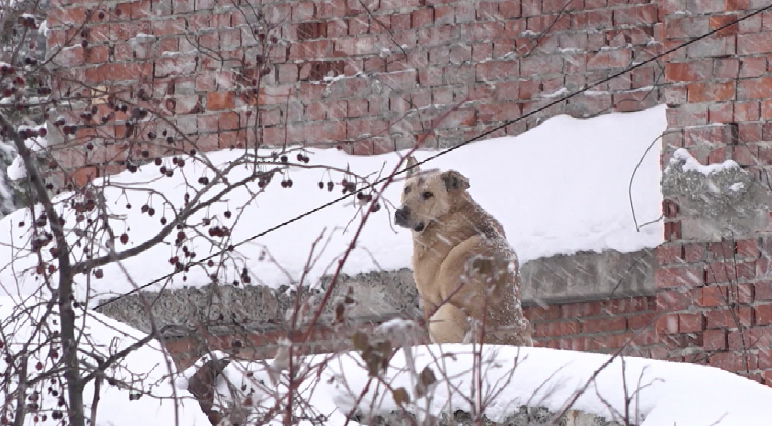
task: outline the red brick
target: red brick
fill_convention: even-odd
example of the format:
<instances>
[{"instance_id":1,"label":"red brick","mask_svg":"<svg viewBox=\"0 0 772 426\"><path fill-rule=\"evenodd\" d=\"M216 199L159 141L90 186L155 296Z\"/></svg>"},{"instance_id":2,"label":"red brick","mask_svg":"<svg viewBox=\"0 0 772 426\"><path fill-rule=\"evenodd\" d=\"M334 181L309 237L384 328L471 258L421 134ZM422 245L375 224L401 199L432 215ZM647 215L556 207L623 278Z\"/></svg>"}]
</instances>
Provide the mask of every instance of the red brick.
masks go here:
<instances>
[{"instance_id":1,"label":"red brick","mask_svg":"<svg viewBox=\"0 0 772 426\"><path fill-rule=\"evenodd\" d=\"M659 336L664 336L678 333L678 314L666 314L659 317L655 325L655 329Z\"/></svg>"},{"instance_id":2,"label":"red brick","mask_svg":"<svg viewBox=\"0 0 772 426\"><path fill-rule=\"evenodd\" d=\"M724 102L709 106L708 117L709 122L717 124L724 123L731 123L735 121L734 116L734 104L730 102Z\"/></svg>"},{"instance_id":3,"label":"red brick","mask_svg":"<svg viewBox=\"0 0 772 426\"><path fill-rule=\"evenodd\" d=\"M605 315L614 316L625 313L648 309L645 299L641 300L637 298L624 298L620 299L612 299L598 302L600 305L601 314Z\"/></svg>"},{"instance_id":4,"label":"red brick","mask_svg":"<svg viewBox=\"0 0 772 426\"><path fill-rule=\"evenodd\" d=\"M725 0L725 6L726 10L737 10L745 12L751 8L750 0Z\"/></svg>"},{"instance_id":5,"label":"red brick","mask_svg":"<svg viewBox=\"0 0 772 426\"><path fill-rule=\"evenodd\" d=\"M666 221L664 224L664 229L665 239L668 241L678 240L682 238L682 233L681 220L677 221Z\"/></svg>"},{"instance_id":6,"label":"red brick","mask_svg":"<svg viewBox=\"0 0 772 426\"><path fill-rule=\"evenodd\" d=\"M567 336L578 333L579 325L574 321L555 321L551 322L534 324L534 335L540 337L549 336L547 337Z\"/></svg>"},{"instance_id":7,"label":"red brick","mask_svg":"<svg viewBox=\"0 0 772 426\"><path fill-rule=\"evenodd\" d=\"M745 57L741 59L741 65L736 73L730 78L735 78L736 75L742 78L760 77L767 73L767 59L764 57Z\"/></svg>"},{"instance_id":8,"label":"red brick","mask_svg":"<svg viewBox=\"0 0 772 426\"><path fill-rule=\"evenodd\" d=\"M772 77L761 77L753 80L742 80L738 82L738 97L740 100L759 99L769 98L772 97Z\"/></svg>"},{"instance_id":9,"label":"red brick","mask_svg":"<svg viewBox=\"0 0 772 426\"><path fill-rule=\"evenodd\" d=\"M726 82L724 83L692 83L687 85L687 98L688 102L719 102L731 100L733 99L734 91L734 82Z\"/></svg>"},{"instance_id":10,"label":"red brick","mask_svg":"<svg viewBox=\"0 0 772 426\"><path fill-rule=\"evenodd\" d=\"M561 317L561 310L560 305L556 305L543 306L530 306L524 308L524 312L527 318L532 321L536 321L553 320L557 319Z\"/></svg>"},{"instance_id":11,"label":"red brick","mask_svg":"<svg viewBox=\"0 0 772 426\"><path fill-rule=\"evenodd\" d=\"M685 104L674 108L668 108L666 111L666 117L669 124L676 127L695 126L702 126L708 124L707 117L707 113L708 109L706 104Z\"/></svg>"},{"instance_id":12,"label":"red brick","mask_svg":"<svg viewBox=\"0 0 772 426\"><path fill-rule=\"evenodd\" d=\"M738 24L728 25L733 22L737 20L738 16L736 15L718 15L716 16L711 16L709 19L709 28L711 31L724 26L729 25L727 27L715 33L715 36L725 36L730 35L737 34L738 30Z\"/></svg>"},{"instance_id":13,"label":"red brick","mask_svg":"<svg viewBox=\"0 0 772 426\"><path fill-rule=\"evenodd\" d=\"M703 282L703 272L701 267L688 266L690 267L683 267L662 269L662 268L656 270L655 275L656 284L658 288L669 288L685 286L690 287L701 285Z\"/></svg>"},{"instance_id":14,"label":"red brick","mask_svg":"<svg viewBox=\"0 0 772 426\"><path fill-rule=\"evenodd\" d=\"M748 102L734 102L734 114L733 121L737 122L746 121L758 121L760 117L760 103L757 101L752 101Z\"/></svg>"},{"instance_id":15,"label":"red brick","mask_svg":"<svg viewBox=\"0 0 772 426\"><path fill-rule=\"evenodd\" d=\"M573 13L570 16L571 24L571 28L575 30L600 29L609 28L613 26L613 21L612 23L613 15L607 10L590 10L588 11Z\"/></svg>"},{"instance_id":16,"label":"red brick","mask_svg":"<svg viewBox=\"0 0 772 426\"><path fill-rule=\"evenodd\" d=\"M298 2L292 5L292 10L291 14L292 20L296 22L301 21L311 20L314 16L315 12L315 6L313 2L307 1L305 2Z\"/></svg>"},{"instance_id":17,"label":"red brick","mask_svg":"<svg viewBox=\"0 0 772 426\"><path fill-rule=\"evenodd\" d=\"M772 300L772 283L768 282L758 282L753 284L754 299L758 300Z\"/></svg>"},{"instance_id":18,"label":"red brick","mask_svg":"<svg viewBox=\"0 0 772 426\"><path fill-rule=\"evenodd\" d=\"M426 26L431 25L434 19L434 10L429 8L414 10L411 15L411 28L417 28Z\"/></svg>"},{"instance_id":19,"label":"red brick","mask_svg":"<svg viewBox=\"0 0 772 426\"><path fill-rule=\"evenodd\" d=\"M746 143L753 142L757 142L762 141L762 125L758 123L744 123L740 122L738 125L738 132L739 140Z\"/></svg>"},{"instance_id":20,"label":"red brick","mask_svg":"<svg viewBox=\"0 0 772 426\"><path fill-rule=\"evenodd\" d=\"M770 273L770 266L772 266L772 262L770 262L770 259L766 257L763 257L756 260L756 275L760 277L764 276L768 276Z\"/></svg>"},{"instance_id":21,"label":"red brick","mask_svg":"<svg viewBox=\"0 0 772 426\"><path fill-rule=\"evenodd\" d=\"M560 308L562 318L572 318L596 316L601 314L600 304L596 302L578 302L576 303L569 303L561 306Z\"/></svg>"},{"instance_id":22,"label":"red brick","mask_svg":"<svg viewBox=\"0 0 772 426\"><path fill-rule=\"evenodd\" d=\"M726 306L728 302L727 293L727 287L717 286L707 286L700 289L701 293L701 297L699 302L701 306L711 307L720 306Z\"/></svg>"},{"instance_id":23,"label":"red brick","mask_svg":"<svg viewBox=\"0 0 772 426\"><path fill-rule=\"evenodd\" d=\"M743 55L749 55L769 53L772 52L772 32L764 32L766 33L746 34L742 34L738 36L737 44L738 54Z\"/></svg>"},{"instance_id":24,"label":"red brick","mask_svg":"<svg viewBox=\"0 0 772 426\"><path fill-rule=\"evenodd\" d=\"M655 319L657 318L657 314L653 312L645 313L626 316L627 325L627 329L631 331L636 331L650 327L653 327L655 324Z\"/></svg>"},{"instance_id":25,"label":"red brick","mask_svg":"<svg viewBox=\"0 0 772 426\"><path fill-rule=\"evenodd\" d=\"M667 265L675 263L683 262L684 256L684 247L680 244L667 244L667 243L657 247L657 262L662 265Z\"/></svg>"},{"instance_id":26,"label":"red brick","mask_svg":"<svg viewBox=\"0 0 772 426\"><path fill-rule=\"evenodd\" d=\"M709 365L715 367L728 371L735 372L740 372L746 370L747 365L743 358L744 358L743 354L730 352L717 352L709 356Z\"/></svg>"},{"instance_id":27,"label":"red brick","mask_svg":"<svg viewBox=\"0 0 772 426\"><path fill-rule=\"evenodd\" d=\"M766 99L760 102L759 120L768 121L772 120L772 99Z\"/></svg>"},{"instance_id":28,"label":"red brick","mask_svg":"<svg viewBox=\"0 0 772 426\"><path fill-rule=\"evenodd\" d=\"M702 16L678 15L664 16L663 25L664 35L669 39L679 39L699 36L707 32L708 24L707 17Z\"/></svg>"},{"instance_id":29,"label":"red brick","mask_svg":"<svg viewBox=\"0 0 772 426\"><path fill-rule=\"evenodd\" d=\"M350 138L355 139L367 134L375 136L376 135L381 135L387 131L389 127L389 123L387 120L377 119L365 119L363 120L351 120L347 122L346 138Z\"/></svg>"},{"instance_id":30,"label":"red brick","mask_svg":"<svg viewBox=\"0 0 772 426\"><path fill-rule=\"evenodd\" d=\"M679 333L689 333L698 332L704 330L705 326L704 318L702 313L686 313L682 314L678 314L679 329Z\"/></svg>"},{"instance_id":31,"label":"red brick","mask_svg":"<svg viewBox=\"0 0 772 426\"><path fill-rule=\"evenodd\" d=\"M57 13L49 13L46 19L49 30L48 33L48 42L61 45L68 38L65 31L59 27L63 25L68 26L72 25L77 26L85 20L87 8L83 7L78 7L63 9L61 7L57 7Z\"/></svg>"},{"instance_id":32,"label":"red brick","mask_svg":"<svg viewBox=\"0 0 772 426\"><path fill-rule=\"evenodd\" d=\"M613 23L615 26L624 25L634 25L647 24L651 25L658 22L658 8L657 4L646 4L648 5L635 6L613 10Z\"/></svg>"},{"instance_id":33,"label":"red brick","mask_svg":"<svg viewBox=\"0 0 772 426\"><path fill-rule=\"evenodd\" d=\"M82 186L86 184L98 176L98 170L94 167L84 167L80 168L70 175L73 181L76 186Z\"/></svg>"},{"instance_id":34,"label":"red brick","mask_svg":"<svg viewBox=\"0 0 772 426\"><path fill-rule=\"evenodd\" d=\"M656 304L658 309L667 312L687 310L687 309L695 304L695 297L691 291L682 293L678 291L658 291L656 297Z\"/></svg>"},{"instance_id":35,"label":"red brick","mask_svg":"<svg viewBox=\"0 0 772 426\"><path fill-rule=\"evenodd\" d=\"M684 257L687 262L696 262L704 260L705 256L705 249L703 244L699 243L689 243L683 245L684 249Z\"/></svg>"},{"instance_id":36,"label":"red brick","mask_svg":"<svg viewBox=\"0 0 772 426\"><path fill-rule=\"evenodd\" d=\"M756 340L752 336L752 329L742 329L744 330L731 332L728 335L728 348L729 350L746 352L750 349L756 347Z\"/></svg>"},{"instance_id":37,"label":"red brick","mask_svg":"<svg viewBox=\"0 0 772 426\"><path fill-rule=\"evenodd\" d=\"M726 146L722 146L717 148L711 149L706 160L710 163L720 163L728 159L728 151ZM712 122L716 120L711 119Z\"/></svg>"},{"instance_id":38,"label":"red brick","mask_svg":"<svg viewBox=\"0 0 772 426\"><path fill-rule=\"evenodd\" d=\"M311 40L294 43L290 46L289 60L301 60L320 59L332 56L333 50L333 42L330 40Z\"/></svg>"},{"instance_id":39,"label":"red brick","mask_svg":"<svg viewBox=\"0 0 772 426\"><path fill-rule=\"evenodd\" d=\"M754 307L754 317L757 325L765 325L772 324L772 304L765 305L758 305Z\"/></svg>"},{"instance_id":40,"label":"red brick","mask_svg":"<svg viewBox=\"0 0 772 426\"><path fill-rule=\"evenodd\" d=\"M589 319L585 319L581 321L582 327L582 333L601 333L619 331L624 331L626 327L625 317L616 317L603 318Z\"/></svg>"},{"instance_id":41,"label":"red brick","mask_svg":"<svg viewBox=\"0 0 772 426\"><path fill-rule=\"evenodd\" d=\"M715 262L706 266L705 271L705 284L718 283L735 282L739 279L746 279L753 278L756 274L755 264L747 262Z\"/></svg>"},{"instance_id":42,"label":"red brick","mask_svg":"<svg viewBox=\"0 0 772 426\"><path fill-rule=\"evenodd\" d=\"M732 159L736 161L739 165L744 166L755 166L760 165L758 157L759 153L759 149L758 145L752 144L740 144L732 147Z\"/></svg>"},{"instance_id":43,"label":"red brick","mask_svg":"<svg viewBox=\"0 0 772 426\"><path fill-rule=\"evenodd\" d=\"M216 132L219 130L218 123L218 119L217 115L211 114L213 115L197 115L197 124L199 131L205 133Z\"/></svg>"},{"instance_id":44,"label":"red brick","mask_svg":"<svg viewBox=\"0 0 772 426\"><path fill-rule=\"evenodd\" d=\"M234 106L234 92L229 91L227 92L211 92L207 93L206 98L206 110L213 111L227 109L232 109Z\"/></svg>"},{"instance_id":45,"label":"red brick","mask_svg":"<svg viewBox=\"0 0 772 426\"><path fill-rule=\"evenodd\" d=\"M743 327L747 327L751 325L753 321L753 315L752 308L747 306L737 306L733 311L729 309L718 309L705 312L706 326L707 329L725 328L728 329L737 329L738 324Z\"/></svg>"},{"instance_id":46,"label":"red brick","mask_svg":"<svg viewBox=\"0 0 772 426\"><path fill-rule=\"evenodd\" d=\"M746 341L746 345L758 348L767 349L772 347L772 327L768 325L766 326L757 326L753 327L748 330L744 330L749 334L750 338L745 340ZM730 340L730 349L731 347L732 341ZM730 339L732 339L732 334L730 334Z\"/></svg>"},{"instance_id":47,"label":"red brick","mask_svg":"<svg viewBox=\"0 0 772 426\"><path fill-rule=\"evenodd\" d=\"M238 129L239 125L239 117L237 113L233 112L225 112L216 115L218 122L219 130L233 130Z\"/></svg>"},{"instance_id":48,"label":"red brick","mask_svg":"<svg viewBox=\"0 0 772 426\"><path fill-rule=\"evenodd\" d=\"M476 12L476 16L478 20L489 20L494 19L498 16L499 2L487 1L481 1L478 5Z\"/></svg>"},{"instance_id":49,"label":"red brick","mask_svg":"<svg viewBox=\"0 0 772 426\"><path fill-rule=\"evenodd\" d=\"M703 333L703 349L707 351L726 350L727 348L727 331L720 329L716 330L705 330Z\"/></svg>"},{"instance_id":50,"label":"red brick","mask_svg":"<svg viewBox=\"0 0 772 426\"><path fill-rule=\"evenodd\" d=\"M656 331L653 326L646 329L642 329L632 334L633 338L633 342L635 345L646 346L657 344L659 341Z\"/></svg>"},{"instance_id":51,"label":"red brick","mask_svg":"<svg viewBox=\"0 0 772 426\"><path fill-rule=\"evenodd\" d=\"M754 285L751 283L742 283L734 286L734 295L736 299L737 303L746 304L750 304L754 302Z\"/></svg>"},{"instance_id":52,"label":"red brick","mask_svg":"<svg viewBox=\"0 0 772 426\"><path fill-rule=\"evenodd\" d=\"M772 369L772 351L760 351L758 354L758 369Z\"/></svg>"},{"instance_id":53,"label":"red brick","mask_svg":"<svg viewBox=\"0 0 772 426\"><path fill-rule=\"evenodd\" d=\"M598 52L588 59L587 64L587 70L593 70L604 69L618 67L624 67L628 66L631 60L631 52L627 49L620 49L616 50L606 50Z\"/></svg>"}]
</instances>

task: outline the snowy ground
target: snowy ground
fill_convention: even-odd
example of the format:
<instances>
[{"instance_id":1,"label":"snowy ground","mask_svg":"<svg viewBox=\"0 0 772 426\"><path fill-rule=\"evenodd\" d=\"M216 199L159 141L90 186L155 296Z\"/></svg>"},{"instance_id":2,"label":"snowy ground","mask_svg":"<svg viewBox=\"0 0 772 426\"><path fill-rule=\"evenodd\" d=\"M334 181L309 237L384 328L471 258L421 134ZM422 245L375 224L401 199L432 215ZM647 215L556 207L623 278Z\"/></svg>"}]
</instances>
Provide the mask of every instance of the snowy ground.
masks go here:
<instances>
[{"instance_id":1,"label":"snowy ground","mask_svg":"<svg viewBox=\"0 0 772 426\"><path fill-rule=\"evenodd\" d=\"M502 421L523 406L548 408L553 413L560 412L579 390L586 388L573 405L574 409L623 423L626 412L631 423L647 426L741 426L768 425L772 415L772 388L716 368L631 357L618 358L600 370L611 356L563 350L485 346L483 354L485 416L494 421ZM384 381L393 389L404 387L410 394L410 402L406 407L421 419L427 412L437 416L444 410L470 410L473 360L471 346L467 345L419 346L413 349L414 368L410 368L401 350L392 360ZM301 386L303 399L311 403L305 414L326 415L328 426L343 425L347 415L354 407L366 417L370 414L386 414L400 409L383 383L373 382L357 404L368 382L368 375L361 358L352 352L333 356L317 356L306 358L301 364L311 372L309 379ZM255 416L274 404L274 392L259 382L270 384L264 365L257 363L233 363L225 369L225 375L237 389L245 389L240 396L251 394ZM409 372L421 372L428 365L438 380L428 398L417 398L413 392L416 375ZM225 378L219 378L218 390L223 401L230 400ZM184 388L184 380L178 383Z\"/></svg>"},{"instance_id":2,"label":"snowy ground","mask_svg":"<svg viewBox=\"0 0 772 426\"><path fill-rule=\"evenodd\" d=\"M663 232L661 222L635 230L627 187L637 163L642 160L632 185L632 201L639 224L658 219L661 212L659 141L646 151L666 127L664 104L642 112L609 114L585 120L558 115L525 134L474 143L428 163L427 167L458 169L471 180L471 194L504 224L509 239L523 262L539 257L579 251L612 249L627 252L661 244ZM238 248L255 282L277 287L299 277L311 245L324 229L331 240L308 276L312 283L325 272L347 246L353 229L344 230L358 211L350 202L341 202ZM282 189L277 181L241 212L236 209L247 196L246 191L238 191L229 196L229 202L213 206L208 214L230 224L241 213L242 218L232 231L236 243L339 196L339 188L332 192L317 189L319 180L328 181L321 170L292 170L293 189ZM182 173L158 180L158 167L149 164L134 174L125 172L111 179L130 187L124 197L118 189L106 190L107 205L116 217L126 217L125 222L115 221L115 231L129 230L130 241L118 249L130 248L143 242L161 228L159 211L153 218L139 213L139 207L147 201L147 194L141 188L152 187L163 192L175 205L182 205L184 191ZM389 270L408 267L411 245L409 232L391 226L393 210L381 210L367 223L357 248L343 270L352 274L383 268ZM30 294L39 285L29 274L38 261L27 250L29 237L18 228L19 222L31 223L26 209L0 220L0 282L5 294ZM122 263L136 284L142 284L174 271L167 261L173 255L173 232L167 242ZM312 150L310 163L341 166L364 175L389 171L397 162L397 154L368 157L349 156L335 150ZM109 265L104 272L109 281L92 281L91 295L102 299L135 288L117 265ZM208 272L197 268L188 273L186 282L179 273L167 286L196 286L209 283ZM199 258L211 254L211 243L200 237L191 246ZM208 154L213 163L224 164L241 152L223 151ZM188 162L183 173L194 181L201 175L201 167ZM401 183L388 188L384 196L392 203L398 203ZM84 298L86 285L82 274L78 279L78 297ZM277 263L257 260L266 248ZM241 169L230 174L231 181L248 172ZM224 219L222 214L227 208L234 211L233 219ZM424 159L435 152L423 150L416 157ZM67 216L69 227L74 223L71 211ZM12 269L6 261L16 257ZM342 174L332 176L339 182ZM127 211L127 202L135 207Z\"/></svg>"},{"instance_id":3,"label":"snowy ground","mask_svg":"<svg viewBox=\"0 0 772 426\"><path fill-rule=\"evenodd\" d=\"M106 377L115 379L130 387L113 385L105 381L101 386L100 399L97 406L97 426L167 426L175 424L197 426L209 425L198 404L186 390L174 389L172 373L177 371L171 360L166 358L157 341L152 341L127 356L123 362L106 370ZM39 406L38 412L27 414L24 425L50 424L52 418L56 418L54 411L63 409L58 403L59 395L64 395L64 388L56 381L47 380L36 381L38 374L50 372L61 356L61 349L47 342L59 328L56 314L43 320L44 307L30 299L22 300L0 295L0 355L0 371L15 374L18 369L20 358L14 363L15 368L8 368L6 356L27 352L29 395L38 394L38 399L30 399L26 402L36 402ZM103 360L145 337L144 333L90 310L85 319L83 310L78 310L78 318L80 345L79 357L91 365L95 365L93 356L98 354ZM85 388L86 413L90 417L94 388L92 380ZM0 394L0 401L4 400L18 384L17 376L12 376L10 387L4 387ZM145 392L140 398L130 397ZM45 415L50 421L41 423ZM32 331L41 323L37 333ZM25 344L29 344L26 351L22 351Z\"/></svg>"}]
</instances>

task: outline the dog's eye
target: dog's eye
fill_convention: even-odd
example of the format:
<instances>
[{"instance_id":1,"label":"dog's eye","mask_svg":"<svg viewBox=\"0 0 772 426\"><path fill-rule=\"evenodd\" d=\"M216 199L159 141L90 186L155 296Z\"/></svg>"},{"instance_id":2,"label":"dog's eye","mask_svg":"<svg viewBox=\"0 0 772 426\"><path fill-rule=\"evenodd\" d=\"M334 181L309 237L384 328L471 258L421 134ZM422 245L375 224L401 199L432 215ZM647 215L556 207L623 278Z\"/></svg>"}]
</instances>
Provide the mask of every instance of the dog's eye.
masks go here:
<instances>
[{"instance_id":1,"label":"dog's eye","mask_svg":"<svg viewBox=\"0 0 772 426\"><path fill-rule=\"evenodd\" d=\"M421 195L423 199L427 200L433 196L433 193L428 191L423 191Z\"/></svg>"}]
</instances>

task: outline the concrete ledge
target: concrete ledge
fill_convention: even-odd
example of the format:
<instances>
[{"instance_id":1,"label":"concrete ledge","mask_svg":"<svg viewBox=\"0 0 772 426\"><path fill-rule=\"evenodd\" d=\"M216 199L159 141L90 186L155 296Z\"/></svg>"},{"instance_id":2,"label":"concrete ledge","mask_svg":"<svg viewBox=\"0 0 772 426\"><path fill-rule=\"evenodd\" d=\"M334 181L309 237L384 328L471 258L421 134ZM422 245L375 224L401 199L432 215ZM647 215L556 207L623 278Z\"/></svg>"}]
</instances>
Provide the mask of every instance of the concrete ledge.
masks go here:
<instances>
[{"instance_id":1,"label":"concrete ledge","mask_svg":"<svg viewBox=\"0 0 772 426\"><path fill-rule=\"evenodd\" d=\"M294 290L268 288L263 286L232 287L227 285L211 286L131 295L115 301L98 310L102 313L146 332L150 332L150 319L145 306L149 306L158 327L172 326L170 334L179 336L205 326L209 333L216 334L234 332L274 332L284 328L284 317L295 299ZM653 249L629 253L609 251L599 253L587 252L570 255L561 255L529 261L521 267L523 305L539 305L619 298L654 294L654 270L657 263ZM336 298L345 295L351 287L356 304L349 311L346 317L368 319L396 316L415 318L421 317L412 272L408 268L395 271L374 272L352 276L342 275L326 309L326 319L331 318ZM317 293L329 286L329 276L321 281L321 290L312 290Z\"/></svg>"},{"instance_id":2,"label":"concrete ledge","mask_svg":"<svg viewBox=\"0 0 772 426\"><path fill-rule=\"evenodd\" d=\"M655 293L654 273L656 266L655 252L652 248L625 254L610 250L599 253L593 252L582 252L571 255L560 255L532 260L521 266L523 305L566 303L636 296L649 296Z\"/></svg>"}]
</instances>

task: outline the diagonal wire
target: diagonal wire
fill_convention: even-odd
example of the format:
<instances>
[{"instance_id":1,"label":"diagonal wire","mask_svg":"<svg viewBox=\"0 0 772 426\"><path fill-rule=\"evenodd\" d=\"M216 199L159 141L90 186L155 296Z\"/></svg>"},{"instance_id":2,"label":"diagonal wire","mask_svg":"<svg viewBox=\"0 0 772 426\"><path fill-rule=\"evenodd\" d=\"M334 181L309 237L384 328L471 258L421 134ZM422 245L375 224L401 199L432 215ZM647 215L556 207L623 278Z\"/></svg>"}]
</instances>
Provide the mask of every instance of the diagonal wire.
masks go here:
<instances>
[{"instance_id":1,"label":"diagonal wire","mask_svg":"<svg viewBox=\"0 0 772 426\"><path fill-rule=\"evenodd\" d=\"M477 141L501 129L534 115L555 105L575 97L589 90L686 47L765 11L772 9L772 3L744 16L714 29L704 34L678 45L644 61L628 67L618 72L549 103L537 109L512 120L507 121L457 145L439 152L413 165L395 173L400 174L455 150L472 142ZM342 201L356 194L352 191L337 198L254 235L238 243L231 245L235 248L259 238ZM128 292L100 304L94 309L98 309L111 303L171 277L179 273L179 271L175 271L153 280ZM191 265L200 264L224 253L228 249L224 249L207 257L191 263ZM384 177L370 184L363 189L371 188L386 181L390 177Z\"/></svg>"}]
</instances>

